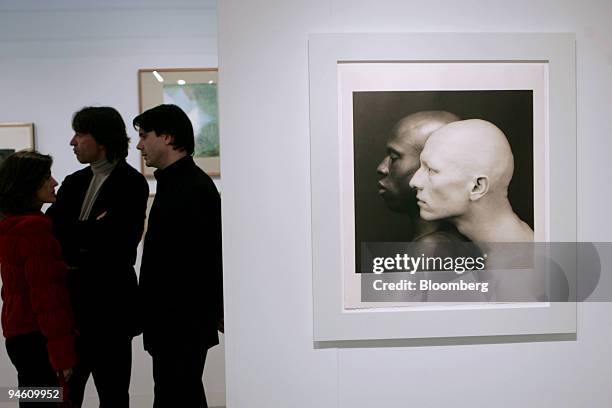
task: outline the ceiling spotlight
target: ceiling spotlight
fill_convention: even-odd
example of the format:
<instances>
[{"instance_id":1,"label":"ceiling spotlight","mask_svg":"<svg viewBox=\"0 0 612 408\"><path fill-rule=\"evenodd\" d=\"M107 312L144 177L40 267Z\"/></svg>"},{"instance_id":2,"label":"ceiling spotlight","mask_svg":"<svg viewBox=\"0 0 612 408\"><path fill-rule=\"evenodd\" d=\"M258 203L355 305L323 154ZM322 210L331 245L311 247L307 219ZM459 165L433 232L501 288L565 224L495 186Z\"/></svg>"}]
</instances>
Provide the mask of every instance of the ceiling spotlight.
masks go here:
<instances>
[{"instance_id":1,"label":"ceiling spotlight","mask_svg":"<svg viewBox=\"0 0 612 408\"><path fill-rule=\"evenodd\" d=\"M152 73L157 80L157 81L161 83L162 82L164 82L164 78L156 71L153 71Z\"/></svg>"},{"instance_id":2,"label":"ceiling spotlight","mask_svg":"<svg viewBox=\"0 0 612 408\"><path fill-rule=\"evenodd\" d=\"M178 79L180 80L177 80L177 83L180 85L185 85L186 83L186 81L182 79Z\"/></svg>"}]
</instances>

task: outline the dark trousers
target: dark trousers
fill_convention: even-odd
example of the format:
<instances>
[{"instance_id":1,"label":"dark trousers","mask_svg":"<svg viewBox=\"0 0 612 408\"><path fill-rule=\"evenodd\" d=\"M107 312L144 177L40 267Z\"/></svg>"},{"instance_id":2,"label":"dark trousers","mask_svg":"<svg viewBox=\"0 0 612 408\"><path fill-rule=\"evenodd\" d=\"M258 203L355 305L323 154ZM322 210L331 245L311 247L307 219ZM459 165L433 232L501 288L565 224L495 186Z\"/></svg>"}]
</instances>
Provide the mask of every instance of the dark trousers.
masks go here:
<instances>
[{"instance_id":1,"label":"dark trousers","mask_svg":"<svg viewBox=\"0 0 612 408\"><path fill-rule=\"evenodd\" d=\"M9 338L6 341L6 348L10 359L17 371L18 375L18 387L58 387L59 385L57 376L50 363L47 348L47 341L41 332L34 332ZM32 407L36 408L51 407L57 407L57 403L27 402L20 402L18 407L25 408Z\"/></svg>"},{"instance_id":2,"label":"dark trousers","mask_svg":"<svg viewBox=\"0 0 612 408\"><path fill-rule=\"evenodd\" d=\"M171 350L157 350L151 353L153 360L154 398L153 408L208 408L202 379L207 351L207 347L203 346L199 347L189 346L178 344Z\"/></svg>"},{"instance_id":3,"label":"dark trousers","mask_svg":"<svg viewBox=\"0 0 612 408\"><path fill-rule=\"evenodd\" d=\"M131 348L132 338L128 336L102 336L91 333L82 333L77 340L77 355L78 361L73 374L69 382L71 400L76 407L81 406L83 399L86 384L91 373L96 387L100 403L100 408L129 408L129 388L131 372L132 349Z\"/></svg>"}]
</instances>

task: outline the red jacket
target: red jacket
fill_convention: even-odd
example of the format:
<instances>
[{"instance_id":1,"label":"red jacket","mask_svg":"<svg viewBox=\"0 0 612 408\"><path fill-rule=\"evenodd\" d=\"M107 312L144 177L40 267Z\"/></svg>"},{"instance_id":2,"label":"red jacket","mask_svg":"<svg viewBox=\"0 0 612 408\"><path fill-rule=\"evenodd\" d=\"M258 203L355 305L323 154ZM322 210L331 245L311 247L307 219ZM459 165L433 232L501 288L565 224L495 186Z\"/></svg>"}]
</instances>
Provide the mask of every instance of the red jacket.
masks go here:
<instances>
[{"instance_id":1,"label":"red jacket","mask_svg":"<svg viewBox=\"0 0 612 408\"><path fill-rule=\"evenodd\" d=\"M51 365L57 370L67 369L74 366L76 361L74 334L74 320L65 281L67 270L66 264L62 261L60 245L52 234L52 224L50 219L41 213L33 213L25 215L10 215L0 221L0 272L3 284L1 294L3 302L1 319L4 336L8 338L40 330L47 339L48 352Z\"/></svg>"}]
</instances>

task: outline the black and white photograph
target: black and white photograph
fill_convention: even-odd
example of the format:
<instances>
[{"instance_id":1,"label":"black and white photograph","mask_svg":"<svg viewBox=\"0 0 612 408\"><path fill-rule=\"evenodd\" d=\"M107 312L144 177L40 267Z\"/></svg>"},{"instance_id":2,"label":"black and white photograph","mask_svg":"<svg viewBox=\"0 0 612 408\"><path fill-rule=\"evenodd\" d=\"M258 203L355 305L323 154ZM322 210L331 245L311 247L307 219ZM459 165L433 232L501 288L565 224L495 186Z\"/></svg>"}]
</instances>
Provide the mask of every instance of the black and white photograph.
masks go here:
<instances>
[{"instance_id":1,"label":"black and white photograph","mask_svg":"<svg viewBox=\"0 0 612 408\"><path fill-rule=\"evenodd\" d=\"M365 246L386 243L420 243L427 244L444 243L449 249L457 242L532 242L544 239L547 229L547 135L545 85L547 71L541 63L474 63L452 62L428 63L356 63L339 64L339 97L342 198L344 302L345 309L380 308L390 304L363 301L361 297L361 273L372 272Z\"/></svg>"},{"instance_id":2,"label":"black and white photograph","mask_svg":"<svg viewBox=\"0 0 612 408\"><path fill-rule=\"evenodd\" d=\"M484 91L394 91L353 92L355 238L356 270L361 273L359 262L362 244L367 242L506 241L533 241L534 218L533 149L533 90L488 90ZM464 191L466 173L488 175L486 193L480 194L477 212L471 208L468 191ZM464 228L470 236L460 234L454 223L468 218L477 226ZM500 227L494 233L489 229L511 217L515 225ZM429 162L423 162L422 152L429 154ZM491 203L486 206L480 205L485 199ZM506 194L508 203L504 204Z\"/></svg>"}]
</instances>

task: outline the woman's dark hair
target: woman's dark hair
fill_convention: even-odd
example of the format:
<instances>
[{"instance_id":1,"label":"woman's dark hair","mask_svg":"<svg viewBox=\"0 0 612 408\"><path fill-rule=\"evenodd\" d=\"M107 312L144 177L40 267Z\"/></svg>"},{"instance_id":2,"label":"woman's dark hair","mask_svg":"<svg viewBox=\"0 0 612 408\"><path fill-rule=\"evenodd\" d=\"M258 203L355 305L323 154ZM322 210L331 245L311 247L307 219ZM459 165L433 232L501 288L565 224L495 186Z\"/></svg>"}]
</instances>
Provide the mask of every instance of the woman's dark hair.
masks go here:
<instances>
[{"instance_id":1,"label":"woman's dark hair","mask_svg":"<svg viewBox=\"0 0 612 408\"><path fill-rule=\"evenodd\" d=\"M171 144L175 150L184 150L189 155L193 154L195 144L193 126L188 116L181 108L176 105L170 104L162 104L146 111L134 118L133 125L135 129L147 132L154 131L158 137L163 134L174 137Z\"/></svg>"},{"instance_id":2,"label":"woman's dark hair","mask_svg":"<svg viewBox=\"0 0 612 408\"><path fill-rule=\"evenodd\" d=\"M117 110L111 107L84 107L73 116L72 123L72 127L74 131L80 133L91 134L97 143L105 147L107 160L113 162L127 157L129 140L126 131L125 123Z\"/></svg>"},{"instance_id":3,"label":"woman's dark hair","mask_svg":"<svg viewBox=\"0 0 612 408\"><path fill-rule=\"evenodd\" d=\"M37 198L37 192L42 186L51 176L52 157L48 155L44 155L34 151L19 151L8 156L0 165L0 211L4 213L15 214L21 214L34 211L40 210L40 203Z\"/></svg>"}]
</instances>

